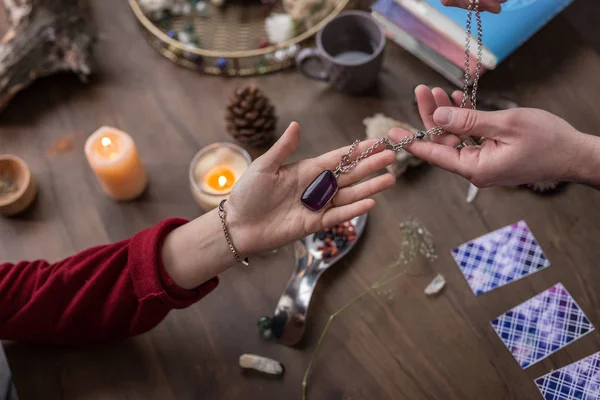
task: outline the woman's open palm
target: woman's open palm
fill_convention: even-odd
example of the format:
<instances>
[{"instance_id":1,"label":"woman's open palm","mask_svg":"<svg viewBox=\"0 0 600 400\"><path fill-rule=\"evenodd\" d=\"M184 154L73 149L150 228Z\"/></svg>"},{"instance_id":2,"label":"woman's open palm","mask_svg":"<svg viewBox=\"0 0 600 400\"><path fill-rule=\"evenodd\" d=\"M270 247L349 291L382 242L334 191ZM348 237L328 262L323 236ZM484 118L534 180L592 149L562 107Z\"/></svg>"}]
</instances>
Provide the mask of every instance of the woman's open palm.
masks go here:
<instances>
[{"instance_id":1,"label":"woman's open palm","mask_svg":"<svg viewBox=\"0 0 600 400\"><path fill-rule=\"evenodd\" d=\"M369 157L361 162L351 171L338 177L338 192L330 203L322 210L318 212L310 211L301 204L300 199L307 186L324 170L334 170L349 147L332 151L318 157L284 165L287 158L295 151L300 139L300 126L293 122L272 148L254 162L234 187L226 205L228 219L239 221L239 226L236 232L232 233L240 252L244 254L252 254L276 248L322 229L348 220L365 213L374 207L375 202L369 197L393 185L396 179L390 174L381 175L359 183L374 172L391 164L395 159L395 155L391 151L378 149ZM374 139L360 143L354 153L359 154L375 143Z\"/></svg>"}]
</instances>

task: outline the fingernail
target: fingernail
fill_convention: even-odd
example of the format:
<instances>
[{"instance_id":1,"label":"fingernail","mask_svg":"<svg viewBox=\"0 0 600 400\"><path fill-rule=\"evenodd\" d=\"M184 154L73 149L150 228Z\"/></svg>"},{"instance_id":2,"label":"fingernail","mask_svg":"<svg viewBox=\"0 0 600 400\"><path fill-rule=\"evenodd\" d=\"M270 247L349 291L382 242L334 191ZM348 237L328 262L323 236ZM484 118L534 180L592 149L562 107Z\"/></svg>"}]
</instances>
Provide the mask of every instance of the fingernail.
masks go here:
<instances>
[{"instance_id":1,"label":"fingernail","mask_svg":"<svg viewBox=\"0 0 600 400\"><path fill-rule=\"evenodd\" d=\"M446 125L450 123L452 119L453 113L454 112L450 109L446 108L438 108L434 113L433 117L435 122L438 124L442 125Z\"/></svg>"}]
</instances>

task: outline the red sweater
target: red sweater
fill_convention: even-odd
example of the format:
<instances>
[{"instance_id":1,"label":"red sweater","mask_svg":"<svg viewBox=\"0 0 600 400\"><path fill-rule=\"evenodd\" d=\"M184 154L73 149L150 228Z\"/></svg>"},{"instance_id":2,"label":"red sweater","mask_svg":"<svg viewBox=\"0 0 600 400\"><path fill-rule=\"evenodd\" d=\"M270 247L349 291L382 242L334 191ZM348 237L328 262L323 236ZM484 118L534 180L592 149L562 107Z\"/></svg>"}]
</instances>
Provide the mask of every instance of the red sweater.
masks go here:
<instances>
[{"instance_id":1,"label":"red sweater","mask_svg":"<svg viewBox=\"0 0 600 400\"><path fill-rule=\"evenodd\" d=\"M176 285L167 274L162 263L161 254L162 243L167 234L187 221L180 219L168 219L149 229L142 231L130 239L113 244L91 248L59 262L52 264L45 261L22 262L15 264L0 264L0 340L13 340L27 342L58 344L79 344L123 338L146 332L155 326L173 309L185 308L198 301L218 285L218 277L213 278L194 290L186 290Z\"/></svg>"}]
</instances>

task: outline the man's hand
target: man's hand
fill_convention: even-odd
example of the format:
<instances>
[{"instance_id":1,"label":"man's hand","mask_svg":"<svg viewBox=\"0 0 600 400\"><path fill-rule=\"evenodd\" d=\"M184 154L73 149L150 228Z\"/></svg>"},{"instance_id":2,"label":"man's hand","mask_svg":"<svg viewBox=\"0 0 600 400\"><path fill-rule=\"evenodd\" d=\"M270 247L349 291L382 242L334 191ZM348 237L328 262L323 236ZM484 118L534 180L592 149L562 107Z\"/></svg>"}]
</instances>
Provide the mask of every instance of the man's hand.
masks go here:
<instances>
[{"instance_id":1,"label":"man's hand","mask_svg":"<svg viewBox=\"0 0 600 400\"><path fill-rule=\"evenodd\" d=\"M438 88L432 90L422 85L415 89L420 113L427 130L438 125L451 133L440 137L432 137L432 141L414 141L406 149L417 157L463 176L479 187L502 185L509 186L548 180L578 181L596 186L600 185L600 138L582 133L561 118L542 110L523 108L490 112L475 111L453 107L450 99L444 91ZM468 146L459 151L455 147L470 136L485 138L481 146ZM392 140L399 141L410 133L401 129L391 129L389 135ZM453 94L454 103L460 103L463 93L458 91Z\"/></svg>"}]
</instances>

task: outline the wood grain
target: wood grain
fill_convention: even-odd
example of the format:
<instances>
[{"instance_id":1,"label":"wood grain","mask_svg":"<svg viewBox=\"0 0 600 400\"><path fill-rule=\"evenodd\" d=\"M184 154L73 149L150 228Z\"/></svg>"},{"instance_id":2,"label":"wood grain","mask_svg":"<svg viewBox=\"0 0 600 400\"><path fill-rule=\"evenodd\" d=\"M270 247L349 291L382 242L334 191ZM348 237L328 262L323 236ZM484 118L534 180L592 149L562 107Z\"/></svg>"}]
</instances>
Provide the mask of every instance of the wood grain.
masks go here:
<instances>
[{"instance_id":1,"label":"wood grain","mask_svg":"<svg viewBox=\"0 0 600 400\"><path fill-rule=\"evenodd\" d=\"M300 399L300 385L310 354L329 315L381 276L399 249L399 223L410 216L417 217L431 229L441 258L433 265L415 265L413 272L381 293L370 296L336 321L315 365L309 391L310 399L478 400L539 399L533 378L600 350L600 333L590 335L523 372L488 324L492 318L558 282L563 282L596 326L600 328L600 223L600 193L574 184L555 197L539 197L523 189L497 188L483 190L473 205L465 204L467 181L427 165L405 175L392 189L377 197L364 240L350 256L321 278L309 316L309 330L302 346L290 349L259 338L255 320L272 313L294 264L290 247L255 260L253 269L234 268L223 274L220 287L203 301L185 310L173 312L152 332L127 341L83 348L57 348L6 343L7 355L21 399L69 400L80 399ZM364 136L363 119L378 112L420 127L413 101L413 88L419 83L448 85L443 79L408 54L390 43L378 88L365 96L350 97L328 90L324 84L308 81L293 71L243 80L202 76L176 66L155 53L144 41L124 1L94 1L94 15L102 37L96 50L99 73L87 87L68 75L43 79L18 95L0 117L0 151L17 154L27 161L40 184L39 196L33 207L20 218L0 220L0 259L11 261L40 258L56 260L93 245L123 239L170 216L194 217L200 214L188 191L187 168L194 153L206 144L230 139L225 131L224 108L231 90L243 83L255 82L272 98L280 117L279 132L294 119L302 125L303 135L296 159L311 157ZM496 70L482 78L482 96L502 93L524 106L543 108L564 117L582 131L599 133L600 58L563 17L559 17ZM480 297L474 297L451 257L449 250L463 242L521 219L526 220L552 263L549 269ZM139 201L117 204L103 196L83 156L84 138L101 125L113 125L132 134L151 178L148 192ZM240 372L236 359L243 353L256 353L281 360L287 369L283 380L273 380ZM423 288L439 272L449 280L445 293L434 299L423 296ZM600 5L588 3L586 12L600 15ZM261 150L251 149L253 157Z\"/></svg>"}]
</instances>

